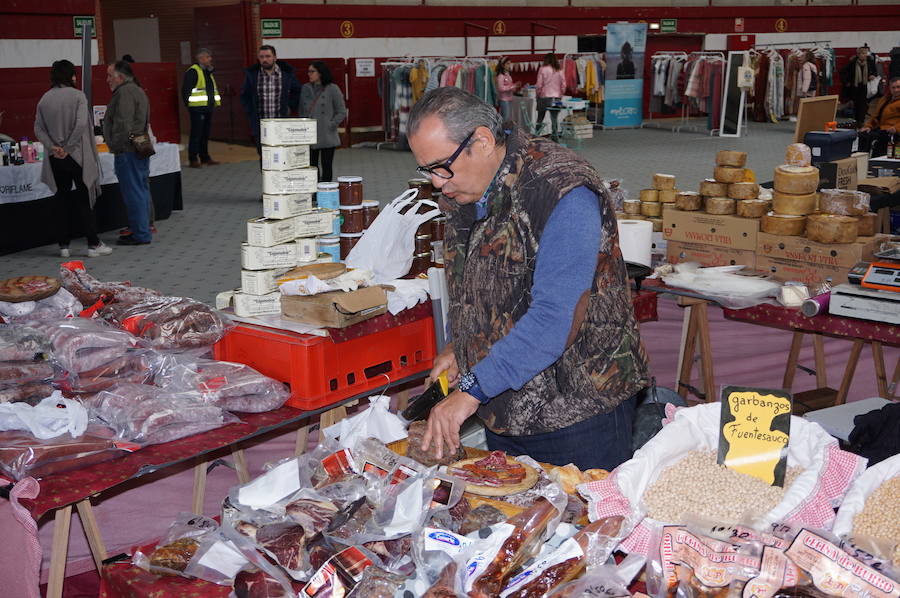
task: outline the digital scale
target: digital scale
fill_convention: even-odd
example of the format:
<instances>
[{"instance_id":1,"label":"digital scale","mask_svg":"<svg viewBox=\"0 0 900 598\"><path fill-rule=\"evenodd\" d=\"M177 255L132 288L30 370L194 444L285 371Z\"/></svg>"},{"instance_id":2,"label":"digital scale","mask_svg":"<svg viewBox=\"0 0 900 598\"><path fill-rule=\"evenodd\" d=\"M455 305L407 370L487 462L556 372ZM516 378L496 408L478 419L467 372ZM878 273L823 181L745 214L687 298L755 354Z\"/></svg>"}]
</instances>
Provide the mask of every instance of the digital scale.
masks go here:
<instances>
[{"instance_id":1,"label":"digital scale","mask_svg":"<svg viewBox=\"0 0 900 598\"><path fill-rule=\"evenodd\" d=\"M894 283L893 290L884 290L864 286L869 278L868 271L863 280L863 285L859 286L845 283L832 287L829 305L829 314L838 315L893 324L900 324L900 291L900 284ZM877 274L870 284L881 284L877 281L886 280L886 274ZM895 274L894 279L899 269L897 265L893 265L892 270Z\"/></svg>"},{"instance_id":2,"label":"digital scale","mask_svg":"<svg viewBox=\"0 0 900 598\"><path fill-rule=\"evenodd\" d=\"M896 263L882 262L873 262L869 266L861 281L862 287L887 291L900 292L900 264Z\"/></svg>"}]
</instances>

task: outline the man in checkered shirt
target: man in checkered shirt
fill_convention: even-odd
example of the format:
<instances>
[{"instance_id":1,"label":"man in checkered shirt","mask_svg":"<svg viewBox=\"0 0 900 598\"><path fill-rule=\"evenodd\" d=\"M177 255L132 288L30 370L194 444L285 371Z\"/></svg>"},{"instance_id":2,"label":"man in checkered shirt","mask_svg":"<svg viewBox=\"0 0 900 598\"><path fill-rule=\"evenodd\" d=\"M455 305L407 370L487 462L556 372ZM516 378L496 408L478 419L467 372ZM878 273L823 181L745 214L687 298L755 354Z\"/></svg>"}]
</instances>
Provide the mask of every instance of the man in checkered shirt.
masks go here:
<instances>
[{"instance_id":1,"label":"man in checkered shirt","mask_svg":"<svg viewBox=\"0 0 900 598\"><path fill-rule=\"evenodd\" d=\"M275 48L270 45L262 45L258 53L258 63L245 69L245 78L240 96L241 104L245 111L258 152L261 153L260 136L260 119L289 117L291 113L298 111L301 87L293 66L282 60L278 60Z\"/></svg>"}]
</instances>

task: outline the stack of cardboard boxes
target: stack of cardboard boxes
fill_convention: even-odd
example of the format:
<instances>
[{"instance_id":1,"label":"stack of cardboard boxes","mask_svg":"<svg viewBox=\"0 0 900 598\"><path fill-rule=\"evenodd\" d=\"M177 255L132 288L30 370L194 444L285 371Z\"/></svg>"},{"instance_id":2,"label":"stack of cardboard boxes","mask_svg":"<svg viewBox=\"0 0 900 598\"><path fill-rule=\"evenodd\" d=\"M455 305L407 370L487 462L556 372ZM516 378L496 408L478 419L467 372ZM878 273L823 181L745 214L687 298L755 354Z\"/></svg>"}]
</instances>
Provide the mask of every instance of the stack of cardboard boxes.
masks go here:
<instances>
[{"instance_id":1,"label":"stack of cardboard boxes","mask_svg":"<svg viewBox=\"0 0 900 598\"><path fill-rule=\"evenodd\" d=\"M291 118L287 119L263 119L260 126L262 149L261 154L263 216L247 221L247 241L241 246L241 288L233 294L233 304L236 315L246 317L281 313L277 276L300 264L332 260L331 255L319 255L316 237L333 232L336 211L313 208L312 199L317 187L317 169L310 166L310 145L316 142L316 121L312 119Z\"/></svg>"}]
</instances>

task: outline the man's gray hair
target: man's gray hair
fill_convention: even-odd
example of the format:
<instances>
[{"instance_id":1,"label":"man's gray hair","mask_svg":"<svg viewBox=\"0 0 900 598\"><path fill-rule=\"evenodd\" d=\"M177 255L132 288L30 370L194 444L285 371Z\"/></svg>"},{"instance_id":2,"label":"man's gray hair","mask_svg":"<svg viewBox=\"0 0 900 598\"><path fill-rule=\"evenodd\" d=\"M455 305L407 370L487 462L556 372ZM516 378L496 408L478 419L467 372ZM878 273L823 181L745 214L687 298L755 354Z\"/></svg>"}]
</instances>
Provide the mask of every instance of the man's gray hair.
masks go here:
<instances>
[{"instance_id":1,"label":"man's gray hair","mask_svg":"<svg viewBox=\"0 0 900 598\"><path fill-rule=\"evenodd\" d=\"M447 131L450 141L461 143L478 127L483 126L491 130L498 144L503 144L506 138L501 117L495 108L477 97L454 86L438 88L428 92L412 107L408 120L408 136L414 135L423 120L432 114L440 119Z\"/></svg>"},{"instance_id":2,"label":"man's gray hair","mask_svg":"<svg viewBox=\"0 0 900 598\"><path fill-rule=\"evenodd\" d=\"M206 48L199 48L196 53L194 57L198 58L202 55L207 55L212 56L212 53Z\"/></svg>"}]
</instances>

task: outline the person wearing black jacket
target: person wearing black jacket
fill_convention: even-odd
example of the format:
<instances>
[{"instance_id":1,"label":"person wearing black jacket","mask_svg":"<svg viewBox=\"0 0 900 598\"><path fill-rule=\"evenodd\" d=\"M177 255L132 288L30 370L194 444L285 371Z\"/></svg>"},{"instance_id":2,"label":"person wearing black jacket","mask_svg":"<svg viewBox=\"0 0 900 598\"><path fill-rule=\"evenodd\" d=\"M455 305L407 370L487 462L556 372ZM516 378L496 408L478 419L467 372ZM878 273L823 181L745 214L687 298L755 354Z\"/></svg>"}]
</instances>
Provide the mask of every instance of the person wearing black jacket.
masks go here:
<instances>
[{"instance_id":1,"label":"person wearing black jacket","mask_svg":"<svg viewBox=\"0 0 900 598\"><path fill-rule=\"evenodd\" d=\"M220 164L209 156L208 145L211 128L211 121L215 107L221 106L221 100L213 74L212 55L206 48L200 48L196 55L196 62L184 74L182 89L182 99L189 112L191 124L188 151L190 167L195 168L200 168L202 164L213 165Z\"/></svg>"},{"instance_id":2,"label":"person wearing black jacket","mask_svg":"<svg viewBox=\"0 0 900 598\"><path fill-rule=\"evenodd\" d=\"M245 111L252 134L256 143L258 153L261 155L260 133L260 118L283 118L298 110L300 99L301 87L294 68L285 61L277 59L275 48L270 45L261 45L258 54L258 63L245 69L245 77L240 96L241 104Z\"/></svg>"},{"instance_id":3,"label":"person wearing black jacket","mask_svg":"<svg viewBox=\"0 0 900 598\"><path fill-rule=\"evenodd\" d=\"M867 91L868 82L877 76L876 64L874 59L871 55L867 45L858 48L856 54L841 71L841 77L844 95L848 99L852 101L854 108L854 116L858 128L865 126L869 105Z\"/></svg>"}]
</instances>

